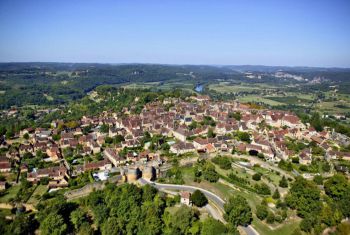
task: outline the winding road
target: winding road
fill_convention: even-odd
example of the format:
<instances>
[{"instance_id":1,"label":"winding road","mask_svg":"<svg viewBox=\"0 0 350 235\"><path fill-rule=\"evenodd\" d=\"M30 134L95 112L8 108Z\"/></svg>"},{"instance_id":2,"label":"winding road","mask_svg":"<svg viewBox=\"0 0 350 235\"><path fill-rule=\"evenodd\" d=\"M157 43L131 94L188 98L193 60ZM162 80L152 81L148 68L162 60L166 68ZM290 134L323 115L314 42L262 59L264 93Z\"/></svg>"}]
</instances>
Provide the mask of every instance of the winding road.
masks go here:
<instances>
[{"instance_id":1,"label":"winding road","mask_svg":"<svg viewBox=\"0 0 350 235\"><path fill-rule=\"evenodd\" d=\"M205 189L193 186L185 185L164 184L155 183L141 178L138 180L141 185L149 184L156 188L160 190L177 190L193 192L196 190L200 190L205 196L224 212L224 207L225 201L215 194ZM242 225L242 228L245 232L248 235L259 235L259 234L253 227L249 225L250 226L244 227Z\"/></svg>"}]
</instances>

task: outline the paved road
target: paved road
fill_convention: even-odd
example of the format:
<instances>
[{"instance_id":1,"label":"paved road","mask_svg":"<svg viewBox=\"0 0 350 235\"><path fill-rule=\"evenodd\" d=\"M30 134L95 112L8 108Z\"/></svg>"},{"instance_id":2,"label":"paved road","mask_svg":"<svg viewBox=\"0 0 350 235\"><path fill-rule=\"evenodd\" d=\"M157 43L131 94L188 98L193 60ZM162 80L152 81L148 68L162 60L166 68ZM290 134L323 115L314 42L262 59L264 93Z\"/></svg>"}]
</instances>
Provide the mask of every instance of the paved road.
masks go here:
<instances>
[{"instance_id":1,"label":"paved road","mask_svg":"<svg viewBox=\"0 0 350 235\"><path fill-rule=\"evenodd\" d=\"M211 192L207 190L198 187L185 185L164 184L155 183L141 178L138 180L142 185L149 184L160 190L185 190L190 192L194 192L195 190L199 190L204 194L205 194L207 198L213 202L223 211L224 211L224 207L225 201L218 196ZM246 233L248 235L259 235L259 233L250 225L246 227L242 227L242 228Z\"/></svg>"},{"instance_id":2,"label":"paved road","mask_svg":"<svg viewBox=\"0 0 350 235\"><path fill-rule=\"evenodd\" d=\"M183 185L165 184L154 183L146 180L142 178L140 178L139 181L142 184L152 184L155 188L159 189L172 190L185 190L190 192L194 192L195 190L199 190L205 194L209 200L213 201L214 203L220 207L220 209L224 210L224 207L225 201L218 196L211 192L204 189L192 186Z\"/></svg>"},{"instance_id":3,"label":"paved road","mask_svg":"<svg viewBox=\"0 0 350 235\"><path fill-rule=\"evenodd\" d=\"M216 208L216 205L215 208L210 204L208 203L205 207L208 212L214 219L219 220L224 223L226 223L226 222L223 217L222 213L220 213L220 209ZM179 192L172 191L170 190L166 190L162 189L162 191L168 194L175 195L179 195Z\"/></svg>"}]
</instances>

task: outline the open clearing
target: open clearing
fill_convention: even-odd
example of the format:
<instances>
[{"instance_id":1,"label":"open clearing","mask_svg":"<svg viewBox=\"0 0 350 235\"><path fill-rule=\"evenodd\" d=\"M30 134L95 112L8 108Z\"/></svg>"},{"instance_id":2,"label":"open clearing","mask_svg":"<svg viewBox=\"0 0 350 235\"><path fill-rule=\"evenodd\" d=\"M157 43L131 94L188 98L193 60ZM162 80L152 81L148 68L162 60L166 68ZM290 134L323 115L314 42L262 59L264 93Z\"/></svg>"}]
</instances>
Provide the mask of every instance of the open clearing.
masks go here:
<instances>
[{"instance_id":1,"label":"open clearing","mask_svg":"<svg viewBox=\"0 0 350 235\"><path fill-rule=\"evenodd\" d=\"M279 105L283 105L283 103L276 101L261 97L262 96L254 95L247 95L249 96L238 97L238 99L239 101L244 103L253 102L259 102L264 103L268 105L275 106Z\"/></svg>"},{"instance_id":2,"label":"open clearing","mask_svg":"<svg viewBox=\"0 0 350 235\"><path fill-rule=\"evenodd\" d=\"M27 203L35 205L39 202L40 197L46 192L47 192L48 189L46 185L38 185L33 193L27 202Z\"/></svg>"},{"instance_id":3,"label":"open clearing","mask_svg":"<svg viewBox=\"0 0 350 235\"><path fill-rule=\"evenodd\" d=\"M0 196L0 203L7 203L11 201L11 199L14 199L20 188L20 185L14 185L7 189L5 195L4 194L1 198Z\"/></svg>"}]
</instances>

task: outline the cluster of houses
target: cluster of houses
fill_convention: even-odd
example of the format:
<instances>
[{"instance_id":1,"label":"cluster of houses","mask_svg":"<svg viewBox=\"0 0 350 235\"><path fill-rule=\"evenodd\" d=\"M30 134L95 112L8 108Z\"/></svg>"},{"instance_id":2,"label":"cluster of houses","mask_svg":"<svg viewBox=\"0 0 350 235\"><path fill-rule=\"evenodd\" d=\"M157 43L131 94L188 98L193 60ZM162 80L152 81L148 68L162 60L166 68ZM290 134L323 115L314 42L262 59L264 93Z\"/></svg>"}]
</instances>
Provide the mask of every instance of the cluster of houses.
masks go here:
<instances>
[{"instance_id":1,"label":"cluster of houses","mask_svg":"<svg viewBox=\"0 0 350 235\"><path fill-rule=\"evenodd\" d=\"M142 140L147 131L151 136L159 135L171 140L167 142L170 146L170 152L177 155L192 152L205 153L238 152L263 155L267 160L275 162L293 157L299 157L301 164L311 164L313 154L310 148L306 148L300 154L288 149L287 138L300 141L314 142L324 150L327 158L332 159L341 158L350 160L350 153L335 151L334 145L338 145L331 130L317 132L311 127L302 123L295 114L283 111L253 109L248 105L237 102L213 102L206 96L195 96L184 100L173 98L166 98L163 102L158 101L146 104L140 114L130 114L128 110L124 110L123 115L106 111L95 117L82 117L74 128L59 128L65 125L59 120L53 122L51 128L26 128L19 133L19 137L26 137L18 149L12 148L6 153L6 157L0 157L0 172L10 172L14 162L21 162L21 158L27 153L35 156L40 152L47 156L44 161L54 163L58 166L42 169L31 169L27 176L28 180L35 183L44 178L50 178L49 187L62 187L67 185L67 179L72 175L77 175L89 170L106 170L133 162L146 162L150 160L159 159L159 153L150 151ZM71 149L83 156L90 155L102 154L103 159L97 162L86 163L72 167L65 159L65 149ZM236 132L244 132L249 133L250 141L242 141L233 137ZM114 138L121 135L123 141L113 144L105 145L106 138ZM124 148L138 148L143 148L143 152L131 151L126 154L120 154ZM20 165L21 172L29 169L24 165ZM208 124L204 121L209 119L213 121L215 125ZM233 113L240 113L240 118L233 118ZM108 126L108 131L102 131L101 126ZM82 131L89 126L88 132ZM208 132L214 133L209 137ZM5 140L2 145L6 146Z\"/></svg>"}]
</instances>

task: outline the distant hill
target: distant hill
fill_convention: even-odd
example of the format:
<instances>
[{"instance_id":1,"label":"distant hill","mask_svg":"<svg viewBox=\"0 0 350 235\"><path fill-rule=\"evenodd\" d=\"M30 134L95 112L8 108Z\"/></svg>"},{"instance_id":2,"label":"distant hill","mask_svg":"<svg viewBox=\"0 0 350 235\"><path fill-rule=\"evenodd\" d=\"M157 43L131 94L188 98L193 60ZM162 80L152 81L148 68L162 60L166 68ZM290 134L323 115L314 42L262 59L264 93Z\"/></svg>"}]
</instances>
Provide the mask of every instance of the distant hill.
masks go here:
<instances>
[{"instance_id":1,"label":"distant hill","mask_svg":"<svg viewBox=\"0 0 350 235\"><path fill-rule=\"evenodd\" d=\"M255 82L276 84L304 82L291 79L279 79L273 75L278 71L282 71L311 80L317 77L322 77L321 81L327 81L348 84L350 80L350 69L331 68L291 67L244 65L225 65L221 66L207 65L173 65L151 64L108 64L86 63L46 63L36 62L34 63L0 63L0 108L8 108L14 105L20 106L28 104L63 104L82 97L97 86L107 84L118 85L132 83L157 82L167 83L168 82L176 82L180 85L184 83L188 84L209 83L215 83L221 81L228 81L234 83L238 83L242 82L251 83ZM263 76L252 76L248 79L244 73L248 71L255 73L263 73Z\"/></svg>"}]
</instances>

